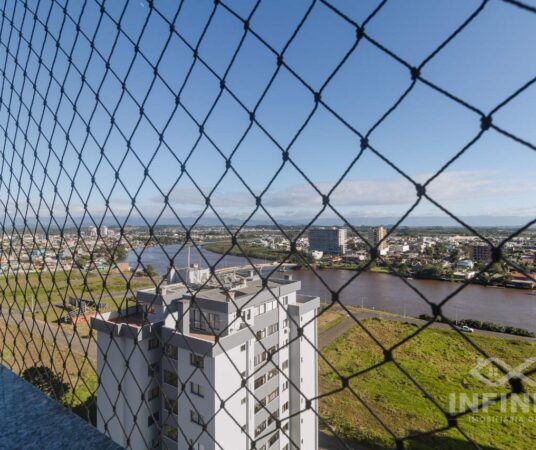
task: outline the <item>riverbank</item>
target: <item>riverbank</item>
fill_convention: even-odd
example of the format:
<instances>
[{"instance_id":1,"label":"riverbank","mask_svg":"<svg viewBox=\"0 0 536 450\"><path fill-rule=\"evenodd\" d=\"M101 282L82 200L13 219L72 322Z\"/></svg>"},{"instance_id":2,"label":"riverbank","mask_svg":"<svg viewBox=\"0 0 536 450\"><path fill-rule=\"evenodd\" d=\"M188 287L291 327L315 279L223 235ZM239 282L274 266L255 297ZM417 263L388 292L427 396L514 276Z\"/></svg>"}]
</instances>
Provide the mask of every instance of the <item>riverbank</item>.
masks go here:
<instances>
[{"instance_id":1,"label":"riverbank","mask_svg":"<svg viewBox=\"0 0 536 450\"><path fill-rule=\"evenodd\" d=\"M468 318L526 329L536 333L536 297L527 291L507 288L493 289L471 283L460 290L461 284L445 281L439 282L432 280L417 279L411 280L412 289L400 278L386 273L364 272L357 275L355 271L326 269L313 271L302 268L292 272L293 279L301 281L301 294L319 296L325 302L331 302L332 292L339 292L338 299L342 304L376 309L402 315L417 317L422 314L432 314L431 306L413 289L415 289L430 302L438 304L449 298L442 308L443 315L454 318ZM217 269L241 266L251 263L259 264L267 261L251 257L247 259L241 256L229 255L224 257L205 248L187 250L180 245L171 245L164 248L154 247L146 249L141 255L141 261L146 266L150 263L160 275L165 275L169 267L169 258L174 257L174 267L186 267L189 263L196 263L203 267L214 265ZM138 254L132 251L126 259L133 268L138 264Z\"/></svg>"},{"instance_id":2,"label":"riverbank","mask_svg":"<svg viewBox=\"0 0 536 450\"><path fill-rule=\"evenodd\" d=\"M236 246L232 247L231 242L228 240L225 241L207 243L202 245L202 247L209 252L220 254L227 254L237 256L252 258L269 261L294 263L301 266L306 261L311 261L310 257L304 254L294 255L289 256L289 252L285 250L276 250L258 246L253 246L246 243L240 243L240 248Z\"/></svg>"},{"instance_id":3,"label":"riverbank","mask_svg":"<svg viewBox=\"0 0 536 450\"><path fill-rule=\"evenodd\" d=\"M334 263L316 262L309 256L303 253L288 257L288 251L284 250L276 250L263 247L249 245L243 242L240 249L236 246L231 248L231 242L227 240L202 244L203 248L213 253L220 254L227 254L240 257L255 258L269 261L282 262L282 261L294 263L305 267L309 264L317 270L343 270L354 271L363 270L366 264L348 263L338 262ZM495 281L489 281L481 278L469 279L459 279L451 277L426 275L428 276L421 276L417 273L407 273L401 272L395 273L390 267L378 266L374 264L364 269L365 272L389 274L401 278L410 279L429 280L454 283L465 283L488 287L512 289L527 291L534 291L530 289L502 284Z\"/></svg>"}]
</instances>

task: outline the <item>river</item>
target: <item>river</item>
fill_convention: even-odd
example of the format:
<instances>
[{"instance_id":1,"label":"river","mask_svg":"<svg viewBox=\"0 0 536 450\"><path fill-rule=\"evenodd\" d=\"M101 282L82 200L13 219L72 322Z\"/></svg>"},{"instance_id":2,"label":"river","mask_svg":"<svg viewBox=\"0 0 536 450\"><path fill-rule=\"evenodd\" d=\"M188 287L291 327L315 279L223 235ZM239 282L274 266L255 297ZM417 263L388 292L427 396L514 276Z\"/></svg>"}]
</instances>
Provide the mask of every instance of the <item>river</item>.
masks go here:
<instances>
[{"instance_id":1,"label":"river","mask_svg":"<svg viewBox=\"0 0 536 450\"><path fill-rule=\"evenodd\" d=\"M449 300L444 309L444 314L454 319L475 319L519 327L536 332L536 296L529 291L514 289L487 287L476 285L469 285ZM388 274L365 272L352 281L341 291L340 298L343 303L413 316L431 313L430 306L400 279ZM352 271L327 269L314 272L304 269L291 272L294 278L302 281L302 294L319 295L325 301L330 299L330 294L320 279L333 290L337 290L346 283L356 274ZM168 268L169 257L174 256L175 267L185 267L188 262L188 251L184 249L176 255L180 245L169 245L164 247L168 256L158 247L147 248L140 257L144 265L152 264L159 273L164 274ZM462 285L459 283L430 280L406 280L432 302L439 303ZM190 263L197 263L202 267L219 262L216 268L221 268L248 264L246 258L228 255L221 260L221 255L202 250L202 254L192 247L190 258ZM126 260L133 268L137 263L137 254L131 250ZM253 263L266 262L256 259L252 259Z\"/></svg>"}]
</instances>

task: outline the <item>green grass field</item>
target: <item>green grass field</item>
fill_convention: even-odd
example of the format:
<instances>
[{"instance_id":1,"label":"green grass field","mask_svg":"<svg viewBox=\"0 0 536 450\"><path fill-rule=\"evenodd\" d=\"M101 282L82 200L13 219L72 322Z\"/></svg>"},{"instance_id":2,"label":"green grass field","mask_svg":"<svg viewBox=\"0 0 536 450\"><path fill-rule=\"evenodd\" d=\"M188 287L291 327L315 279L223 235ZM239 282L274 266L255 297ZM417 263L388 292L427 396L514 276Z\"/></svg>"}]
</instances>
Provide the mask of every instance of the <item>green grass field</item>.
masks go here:
<instances>
[{"instance_id":1,"label":"green grass field","mask_svg":"<svg viewBox=\"0 0 536 450\"><path fill-rule=\"evenodd\" d=\"M204 248L209 251L220 254L225 254L228 250L230 255L239 256L247 256L252 258L263 259L271 261L283 261L288 256L288 252L280 250L274 250L263 247L250 245L244 242L240 243L243 251L239 247L234 247L229 250L231 246L231 240L223 240L219 242L212 242L204 245Z\"/></svg>"},{"instance_id":2,"label":"green grass field","mask_svg":"<svg viewBox=\"0 0 536 450\"><path fill-rule=\"evenodd\" d=\"M99 273L95 271L84 273L77 270L70 272L58 272L54 274L48 272L0 276L0 290L2 297L0 304L2 309L12 308L18 312L25 306L27 311L34 307L37 319L51 321L57 321L64 311L63 304L68 305L68 300L72 297L98 301L107 305L111 308L116 309L124 305L126 299L131 298L135 295L136 290L153 286L151 279L147 277L132 277L129 282L130 274L123 276L117 273ZM127 280L130 284L130 289L127 289Z\"/></svg>"},{"instance_id":3,"label":"green grass field","mask_svg":"<svg viewBox=\"0 0 536 450\"><path fill-rule=\"evenodd\" d=\"M0 323L0 338L2 342L0 356L0 363L19 375L24 377L26 370L50 370L55 381L51 381L49 376L45 376L45 383L37 384L39 388L45 391L50 396L64 405L72 409L83 418L94 423L96 411L95 395L97 387L96 362L85 358L81 355L62 347L48 340L43 340L42 336L28 324L22 323L20 327L13 323L7 325L3 319Z\"/></svg>"},{"instance_id":4,"label":"green grass field","mask_svg":"<svg viewBox=\"0 0 536 450\"><path fill-rule=\"evenodd\" d=\"M350 380L350 386L357 396L345 390L323 398L320 402L320 413L335 429L337 434L346 438L350 443L383 448L396 448L393 437L356 397L359 396L396 436L405 436L414 432L421 432L448 426L445 417L423 393L391 361ZM454 332L434 329L426 329L393 352L393 358L447 411L452 398L459 401L459 394L478 395L489 393L494 395L508 392L508 386L490 387L469 373L479 360L478 352ZM511 412L509 408L504 414L500 410L500 404L495 404L486 412L472 413L459 419L458 424L482 449L532 449L536 440L536 410ZM366 333L355 325L345 334L324 348L322 353L345 378L384 360L383 352ZM471 339L491 356L498 357L514 368L530 357L536 356L536 344L484 336L470 335ZM465 449L474 448L457 429L453 429L406 442L406 449ZM363 323L384 346L392 346L416 330L416 325L369 318ZM320 357L320 393L331 392L341 387L340 379ZM329 317L330 326L337 319Z\"/></svg>"}]
</instances>

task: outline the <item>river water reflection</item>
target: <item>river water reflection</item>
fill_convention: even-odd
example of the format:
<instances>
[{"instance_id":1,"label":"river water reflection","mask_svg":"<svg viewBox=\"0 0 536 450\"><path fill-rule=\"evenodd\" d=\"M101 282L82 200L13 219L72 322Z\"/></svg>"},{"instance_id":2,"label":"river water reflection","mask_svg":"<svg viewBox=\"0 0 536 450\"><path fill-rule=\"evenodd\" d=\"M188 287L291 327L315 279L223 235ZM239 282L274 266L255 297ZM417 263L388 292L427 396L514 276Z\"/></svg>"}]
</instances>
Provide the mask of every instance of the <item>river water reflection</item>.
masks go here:
<instances>
[{"instance_id":1,"label":"river water reflection","mask_svg":"<svg viewBox=\"0 0 536 450\"><path fill-rule=\"evenodd\" d=\"M487 321L524 328L536 332L536 296L529 291L469 285L448 301L444 309L446 315L452 318L468 318ZM364 272L342 290L340 298L343 303L415 316L431 313L430 307L400 279L388 274ZM330 300L330 294L320 279L333 290L337 290L356 274L346 270L319 270L316 274L309 270L301 269L291 273L293 277L302 281L302 293L319 296L324 300ZM428 280L407 280L428 299L435 303L439 303L462 285L458 283ZM147 248L140 257L144 265L152 264L159 273L164 274L169 264L169 257L158 247ZM216 266L220 268L248 264L244 257L227 256ZM185 267L188 261L188 251L184 249L175 256L174 267ZM190 261L203 267L207 266L206 262L197 250L191 249ZM221 256L201 249L204 258L212 265L222 258ZM175 255L181 246L175 245L164 246L167 254L171 256ZM132 250L126 259L134 268L137 263L137 254ZM253 263L266 262L260 260L252 259Z\"/></svg>"}]
</instances>

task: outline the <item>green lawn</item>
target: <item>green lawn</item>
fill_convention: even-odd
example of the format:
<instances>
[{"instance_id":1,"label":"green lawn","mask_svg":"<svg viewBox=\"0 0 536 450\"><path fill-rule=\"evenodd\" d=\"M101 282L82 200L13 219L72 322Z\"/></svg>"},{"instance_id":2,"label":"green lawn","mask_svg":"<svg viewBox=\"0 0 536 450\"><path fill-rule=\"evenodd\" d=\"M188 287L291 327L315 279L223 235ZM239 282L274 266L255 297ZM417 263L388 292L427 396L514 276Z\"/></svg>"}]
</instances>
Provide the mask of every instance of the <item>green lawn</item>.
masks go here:
<instances>
[{"instance_id":1,"label":"green lawn","mask_svg":"<svg viewBox=\"0 0 536 450\"><path fill-rule=\"evenodd\" d=\"M0 276L0 290L2 297L0 304L2 309L13 307L15 312L23 309L24 304L29 311L35 300L35 307L36 317L41 320L57 321L64 311L61 305L68 305L69 297L92 299L108 305L113 309L124 306L125 299L134 297L136 290L153 286L151 279L147 277L133 277L129 280L130 274L123 276L117 273L99 273L95 271L84 273L77 270L70 272L58 272L54 274L48 272ZM130 289L126 289L128 280L130 284Z\"/></svg>"},{"instance_id":2,"label":"green lawn","mask_svg":"<svg viewBox=\"0 0 536 450\"><path fill-rule=\"evenodd\" d=\"M50 396L64 405L72 409L82 417L95 423L96 413L95 393L97 388L96 361L88 359L77 353L68 350L52 342L43 339L41 335L23 322L19 328L15 323L7 325L3 319L0 323L0 363L19 375L24 377L27 370L49 370L55 381L50 380L50 376L45 376L44 383L38 384L30 380ZM51 393L48 388L52 385L57 387ZM59 389L58 384L62 385Z\"/></svg>"},{"instance_id":3,"label":"green lawn","mask_svg":"<svg viewBox=\"0 0 536 450\"><path fill-rule=\"evenodd\" d=\"M126 301L134 296L138 289L155 286L149 277L131 277L129 290L127 286L130 274L124 277L116 273L109 274L96 272L84 273L74 272L59 272L53 275L47 272L4 276L0 276L0 307L4 310L11 308L16 314L26 306L28 315L35 297L35 310L37 319L55 323L66 310L61 305L68 302L70 297L89 299L93 299L106 304L106 308L113 309L126 306ZM97 379L95 371L95 362L54 343L45 341L39 333L29 327L30 322L22 322L19 329L15 320L10 321L8 326L3 319L0 323L0 362L23 377L26 370L43 371L49 370L58 378L54 386L60 393L47 393L86 419L95 420L95 394L97 386ZM81 338L87 338L90 332L88 323L82 321L75 326L62 324L69 328ZM44 379L50 378L45 372Z\"/></svg>"},{"instance_id":4,"label":"green lawn","mask_svg":"<svg viewBox=\"0 0 536 450\"><path fill-rule=\"evenodd\" d=\"M263 259L273 261L281 261L288 256L288 252L280 250L274 250L259 246L255 246L242 242L240 245L243 251L237 246L231 248L229 254L236 256L248 256L252 258ZM231 240L221 240L223 241L209 243L203 246L205 249L214 253L223 254L227 252L231 246Z\"/></svg>"},{"instance_id":5,"label":"green lawn","mask_svg":"<svg viewBox=\"0 0 536 450\"><path fill-rule=\"evenodd\" d=\"M455 333L450 331L427 329L393 352L393 357L445 409L449 410L449 397L459 399L459 394L468 394L471 400L473 394L498 394L508 392L507 386L491 387L473 377L469 372L478 363L479 353ZM392 361L350 380L350 387L397 436L439 428L448 425L444 415L412 383ZM532 449L536 438L536 411L524 412L520 408L517 413L508 412L502 413L498 404L489 408L488 412L473 413L459 419L460 428L484 449ZM336 433L355 443L386 448L395 448L393 437L355 396L347 389L323 398L320 402L320 414L336 429ZM322 352L343 376L349 376L383 360L382 350L356 325L344 335L326 347ZM505 339L471 335L471 339L491 356L498 357L514 368L528 358L536 356L536 344ZM416 326L382 319L368 319L363 323L383 345L390 347L416 330ZM407 449L474 449L457 429L447 431L407 442ZM321 360L320 365L320 393L329 393L341 387L340 378Z\"/></svg>"}]
</instances>

